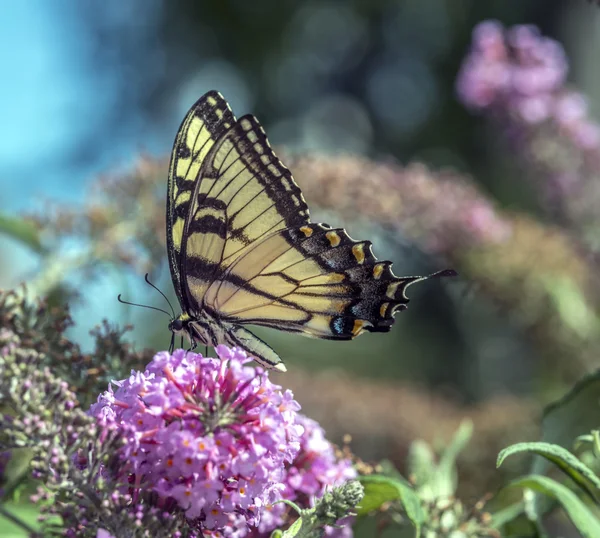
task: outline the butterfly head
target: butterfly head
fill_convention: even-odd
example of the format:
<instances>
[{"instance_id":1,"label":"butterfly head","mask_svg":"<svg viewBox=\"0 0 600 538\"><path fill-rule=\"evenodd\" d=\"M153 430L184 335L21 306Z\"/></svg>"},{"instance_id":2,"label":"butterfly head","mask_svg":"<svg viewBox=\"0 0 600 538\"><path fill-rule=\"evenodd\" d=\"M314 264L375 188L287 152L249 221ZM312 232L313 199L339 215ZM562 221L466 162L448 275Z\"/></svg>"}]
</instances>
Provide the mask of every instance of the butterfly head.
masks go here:
<instances>
[{"instance_id":1,"label":"butterfly head","mask_svg":"<svg viewBox=\"0 0 600 538\"><path fill-rule=\"evenodd\" d=\"M182 336L182 344L183 342L183 336L186 336L189 340L192 346L195 347L195 340L192 335L190 323L191 319L189 315L185 313L181 313L179 316L172 318L168 326L169 330L172 332L171 347L170 345L171 351L174 347L175 338L178 334Z\"/></svg>"},{"instance_id":2,"label":"butterfly head","mask_svg":"<svg viewBox=\"0 0 600 538\"><path fill-rule=\"evenodd\" d=\"M211 322L210 318L203 316L198 316L193 318L188 314L184 312L170 321L169 325L169 329L173 334L172 343L174 343L174 339L176 335L185 336L190 342L192 350L199 344L214 346L224 341L222 337L223 330L219 331L220 327Z\"/></svg>"},{"instance_id":3,"label":"butterfly head","mask_svg":"<svg viewBox=\"0 0 600 538\"><path fill-rule=\"evenodd\" d=\"M169 330L175 334L180 334L188 332L188 320L182 318L182 314L180 316L171 320L169 324Z\"/></svg>"},{"instance_id":4,"label":"butterfly head","mask_svg":"<svg viewBox=\"0 0 600 538\"><path fill-rule=\"evenodd\" d=\"M187 312L183 312L178 315L172 318L169 324L169 330L176 334L180 334L189 333L189 324L192 320L191 316Z\"/></svg>"}]
</instances>

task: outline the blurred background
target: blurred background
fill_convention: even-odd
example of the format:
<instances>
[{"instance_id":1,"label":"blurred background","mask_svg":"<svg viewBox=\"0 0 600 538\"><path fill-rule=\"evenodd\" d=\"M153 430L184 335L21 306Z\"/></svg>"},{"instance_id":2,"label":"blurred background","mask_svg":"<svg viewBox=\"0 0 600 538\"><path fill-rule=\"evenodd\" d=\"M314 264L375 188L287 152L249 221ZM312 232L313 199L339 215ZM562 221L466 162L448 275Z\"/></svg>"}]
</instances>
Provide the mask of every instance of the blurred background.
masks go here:
<instances>
[{"instance_id":1,"label":"blurred background","mask_svg":"<svg viewBox=\"0 0 600 538\"><path fill-rule=\"evenodd\" d=\"M430 281L410 289L411 307L399 315L392 333L367 335L351 343L320 342L272 331L258 331L284 358L290 372L276 380L292 389L308 415L320 420L334 442L351 433L353 450L366 460L387 457L402 466L409 440L447 438L464 415L475 420L475 441L465 465L488 467L466 479L465 491L474 495L494 488L496 448L535 438L539 410L594 366L599 347L594 212L581 210L596 189L566 189L570 184L593 185L600 150L591 135L579 144L547 114L540 119L515 115L514 99L475 103L456 84L478 23L493 18L506 27L531 23L564 47L564 59L554 48L543 72L531 71L534 82L555 68L558 77L544 95L565 95L563 88L574 88L588 99L574 114L592 130L600 89L596 52L600 41L600 8L586 1L532 0L390 0L219 2L144 0L89 2L30 0L0 3L0 221L0 288L12 288L26 280L33 291L70 301L76 326L70 332L85 348L91 345L89 330L103 319L136 325L130 337L137 348L165 349L169 342L166 316L118 304L117 293L133 301L165 307L160 296L142 282L145 270L174 301L163 240L166 161L177 129L188 108L207 90L218 89L238 115L255 113L304 191L314 220L344 226L353 238L373 240L376 257L393 261L396 274L425 274L453 266L460 278ZM24 215L35 218L33 230L19 228ZM351 200L343 192L359 192L363 198ZM515 51L512 62L527 64Z\"/></svg>"}]
</instances>

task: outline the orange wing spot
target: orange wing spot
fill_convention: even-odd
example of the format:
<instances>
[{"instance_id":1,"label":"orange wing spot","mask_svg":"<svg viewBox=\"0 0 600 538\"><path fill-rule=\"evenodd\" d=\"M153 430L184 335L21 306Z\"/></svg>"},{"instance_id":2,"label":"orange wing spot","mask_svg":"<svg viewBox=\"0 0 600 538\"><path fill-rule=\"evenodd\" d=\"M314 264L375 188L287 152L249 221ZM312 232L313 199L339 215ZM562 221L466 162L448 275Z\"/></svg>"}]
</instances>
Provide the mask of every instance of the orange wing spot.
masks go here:
<instances>
[{"instance_id":1,"label":"orange wing spot","mask_svg":"<svg viewBox=\"0 0 600 538\"><path fill-rule=\"evenodd\" d=\"M360 265L365 261L364 246L363 244L357 244L352 247L352 252L355 258Z\"/></svg>"},{"instance_id":2,"label":"orange wing spot","mask_svg":"<svg viewBox=\"0 0 600 538\"><path fill-rule=\"evenodd\" d=\"M366 322L362 320L356 320L354 321L354 325L352 331L353 336L357 336L361 333L364 326Z\"/></svg>"},{"instance_id":3,"label":"orange wing spot","mask_svg":"<svg viewBox=\"0 0 600 538\"><path fill-rule=\"evenodd\" d=\"M382 304L380 308L380 315L382 318L385 317L385 316L390 303L386 302Z\"/></svg>"},{"instance_id":4,"label":"orange wing spot","mask_svg":"<svg viewBox=\"0 0 600 538\"><path fill-rule=\"evenodd\" d=\"M382 264L376 264L373 269L373 275L375 279L379 279L384 269L384 265Z\"/></svg>"},{"instance_id":5,"label":"orange wing spot","mask_svg":"<svg viewBox=\"0 0 600 538\"><path fill-rule=\"evenodd\" d=\"M340 244L341 240L340 236L334 231L326 232L326 236L330 243L331 247L336 247Z\"/></svg>"},{"instance_id":6,"label":"orange wing spot","mask_svg":"<svg viewBox=\"0 0 600 538\"><path fill-rule=\"evenodd\" d=\"M399 285L399 282L396 282L389 285L386 292L386 296L391 299L394 299L396 295L397 289Z\"/></svg>"},{"instance_id":7,"label":"orange wing spot","mask_svg":"<svg viewBox=\"0 0 600 538\"><path fill-rule=\"evenodd\" d=\"M344 274L338 273L332 273L330 277L330 282L333 283L340 283L344 281L346 277L345 276Z\"/></svg>"},{"instance_id":8,"label":"orange wing spot","mask_svg":"<svg viewBox=\"0 0 600 538\"><path fill-rule=\"evenodd\" d=\"M307 226L304 226L300 228L300 230L307 238L311 236L313 233L313 229Z\"/></svg>"}]
</instances>

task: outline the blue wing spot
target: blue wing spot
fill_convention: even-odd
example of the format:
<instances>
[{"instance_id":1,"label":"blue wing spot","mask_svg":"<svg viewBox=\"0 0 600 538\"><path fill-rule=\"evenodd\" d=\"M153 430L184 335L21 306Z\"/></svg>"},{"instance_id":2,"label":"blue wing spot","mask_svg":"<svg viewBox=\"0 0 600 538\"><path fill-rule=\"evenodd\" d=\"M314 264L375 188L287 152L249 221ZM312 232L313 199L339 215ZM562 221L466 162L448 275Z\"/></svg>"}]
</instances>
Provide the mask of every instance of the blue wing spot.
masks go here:
<instances>
[{"instance_id":1,"label":"blue wing spot","mask_svg":"<svg viewBox=\"0 0 600 538\"><path fill-rule=\"evenodd\" d=\"M344 333L344 318L340 317L338 317L333 320L332 325L334 333L339 335Z\"/></svg>"}]
</instances>

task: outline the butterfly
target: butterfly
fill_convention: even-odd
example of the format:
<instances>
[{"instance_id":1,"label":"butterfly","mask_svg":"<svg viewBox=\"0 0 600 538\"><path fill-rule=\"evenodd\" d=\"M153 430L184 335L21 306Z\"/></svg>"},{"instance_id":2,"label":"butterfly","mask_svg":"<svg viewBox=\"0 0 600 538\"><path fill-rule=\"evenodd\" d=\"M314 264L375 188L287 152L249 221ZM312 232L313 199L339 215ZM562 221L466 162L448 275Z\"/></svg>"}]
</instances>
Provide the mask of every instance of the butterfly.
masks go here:
<instances>
[{"instance_id":1,"label":"butterfly","mask_svg":"<svg viewBox=\"0 0 600 538\"><path fill-rule=\"evenodd\" d=\"M275 351L247 329L247 325L263 326L323 339L350 340L365 332L388 332L394 322L394 315L407 307L405 291L409 285L430 277L397 277L392 273L390 261L376 261L369 241L355 241L342 229L311 221L307 204L291 173L275 155L260 124L254 116L246 115L237 120L225 99L217 91L209 91L191 107L177 133L170 161L167 203L167 248L171 275L182 312L168 324L172 333L186 335L194 349L199 342L210 347L222 344L243 349L263 366L286 371L285 366ZM429 276L452 276L455 271L447 270Z\"/></svg>"}]
</instances>

